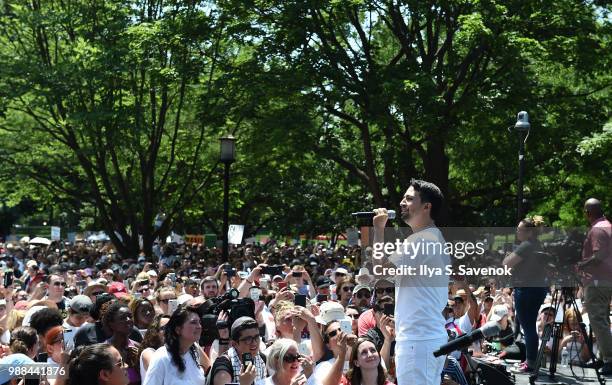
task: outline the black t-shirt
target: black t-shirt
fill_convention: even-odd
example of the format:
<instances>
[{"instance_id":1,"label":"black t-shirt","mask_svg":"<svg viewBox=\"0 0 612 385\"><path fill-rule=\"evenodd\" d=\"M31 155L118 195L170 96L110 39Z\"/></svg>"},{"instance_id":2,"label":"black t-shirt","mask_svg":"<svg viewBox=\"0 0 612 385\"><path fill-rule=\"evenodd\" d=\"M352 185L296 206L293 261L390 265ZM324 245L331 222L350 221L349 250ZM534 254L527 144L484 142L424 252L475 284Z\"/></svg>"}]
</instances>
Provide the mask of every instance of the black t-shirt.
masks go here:
<instances>
[{"instance_id":1,"label":"black t-shirt","mask_svg":"<svg viewBox=\"0 0 612 385\"><path fill-rule=\"evenodd\" d=\"M211 383L215 382L214 381L215 375L222 371L228 372L232 378L232 382L239 382L239 378L234 378L233 369L230 358L226 355L221 355L215 360L210 371L210 375ZM265 364L267 358L261 352L260 355Z\"/></svg>"},{"instance_id":2,"label":"black t-shirt","mask_svg":"<svg viewBox=\"0 0 612 385\"><path fill-rule=\"evenodd\" d=\"M222 371L228 372L232 377L232 381L239 382L238 379L234 379L233 370L230 359L226 355L221 355L215 360L212 366L211 371L211 384L214 380L215 375Z\"/></svg>"},{"instance_id":3,"label":"black t-shirt","mask_svg":"<svg viewBox=\"0 0 612 385\"><path fill-rule=\"evenodd\" d=\"M75 348L81 345L88 345L98 343L102 343L112 336L108 335L104 332L101 322L97 322L92 324L86 324L79 328L74 337L74 344ZM140 332L134 327L129 337L131 339L139 343L142 342L142 336Z\"/></svg>"},{"instance_id":4,"label":"black t-shirt","mask_svg":"<svg viewBox=\"0 0 612 385\"><path fill-rule=\"evenodd\" d=\"M515 287L524 285L527 286L542 286L540 285L536 285L537 282L542 282L542 277L545 273L544 267L542 262L538 257L537 253L542 250L539 241L526 240L520 243L514 253L521 257L521 261L512 269L512 282Z\"/></svg>"}]
</instances>

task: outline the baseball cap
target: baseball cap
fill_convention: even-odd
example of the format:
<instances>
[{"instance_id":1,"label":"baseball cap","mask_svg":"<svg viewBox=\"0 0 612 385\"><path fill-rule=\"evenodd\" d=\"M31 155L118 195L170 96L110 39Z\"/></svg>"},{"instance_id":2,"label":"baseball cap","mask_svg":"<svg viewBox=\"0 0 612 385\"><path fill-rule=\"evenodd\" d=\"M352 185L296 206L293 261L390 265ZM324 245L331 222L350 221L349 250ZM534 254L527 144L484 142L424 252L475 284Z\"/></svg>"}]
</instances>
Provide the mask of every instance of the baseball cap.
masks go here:
<instances>
[{"instance_id":1,"label":"baseball cap","mask_svg":"<svg viewBox=\"0 0 612 385\"><path fill-rule=\"evenodd\" d=\"M122 282L112 282L108 287L108 293L112 294L117 298L122 298L128 296L127 290L125 286Z\"/></svg>"},{"instance_id":2,"label":"baseball cap","mask_svg":"<svg viewBox=\"0 0 612 385\"><path fill-rule=\"evenodd\" d=\"M28 260L26 263L26 267L29 268L34 266L38 267L38 265L36 261L34 260Z\"/></svg>"},{"instance_id":3,"label":"baseball cap","mask_svg":"<svg viewBox=\"0 0 612 385\"><path fill-rule=\"evenodd\" d=\"M498 304L493 307L491 316L489 320L490 321L499 322L504 316L508 315L508 310L505 304Z\"/></svg>"},{"instance_id":4,"label":"baseball cap","mask_svg":"<svg viewBox=\"0 0 612 385\"><path fill-rule=\"evenodd\" d=\"M79 314L89 314L89 313L93 307L93 303L89 297L85 295L77 295L71 299L70 304L70 309Z\"/></svg>"},{"instance_id":5,"label":"baseball cap","mask_svg":"<svg viewBox=\"0 0 612 385\"><path fill-rule=\"evenodd\" d=\"M363 284L359 284L355 286L352 293L355 294L359 292L361 290L366 289L370 294L372 291L372 289L367 285Z\"/></svg>"},{"instance_id":6,"label":"baseball cap","mask_svg":"<svg viewBox=\"0 0 612 385\"><path fill-rule=\"evenodd\" d=\"M332 282L328 277L322 276L318 278L316 282L316 287L319 288L325 288L329 287L332 283Z\"/></svg>"},{"instance_id":7,"label":"baseball cap","mask_svg":"<svg viewBox=\"0 0 612 385\"><path fill-rule=\"evenodd\" d=\"M346 316L343 305L337 302L328 301L321 304L320 309L320 314L314 318L319 323L325 325L333 321L348 320L351 319Z\"/></svg>"},{"instance_id":8,"label":"baseball cap","mask_svg":"<svg viewBox=\"0 0 612 385\"><path fill-rule=\"evenodd\" d=\"M147 271L148 276L151 277L156 277L158 276L156 272L154 270L151 270Z\"/></svg>"}]
</instances>

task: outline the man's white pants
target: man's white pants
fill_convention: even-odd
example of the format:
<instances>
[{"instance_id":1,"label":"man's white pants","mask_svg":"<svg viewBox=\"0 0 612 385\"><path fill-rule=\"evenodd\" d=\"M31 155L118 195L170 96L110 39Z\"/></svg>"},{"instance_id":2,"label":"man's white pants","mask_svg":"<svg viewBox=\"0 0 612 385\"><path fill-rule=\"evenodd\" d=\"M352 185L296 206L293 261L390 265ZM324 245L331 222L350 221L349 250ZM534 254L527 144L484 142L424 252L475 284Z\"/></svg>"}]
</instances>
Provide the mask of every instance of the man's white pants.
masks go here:
<instances>
[{"instance_id":1,"label":"man's white pants","mask_svg":"<svg viewBox=\"0 0 612 385\"><path fill-rule=\"evenodd\" d=\"M433 356L433 352L449 341L445 338L440 338L429 340L409 340L397 341L395 346L396 362L397 385L440 385L441 381L441 375L445 361L446 356L436 357Z\"/></svg>"}]
</instances>

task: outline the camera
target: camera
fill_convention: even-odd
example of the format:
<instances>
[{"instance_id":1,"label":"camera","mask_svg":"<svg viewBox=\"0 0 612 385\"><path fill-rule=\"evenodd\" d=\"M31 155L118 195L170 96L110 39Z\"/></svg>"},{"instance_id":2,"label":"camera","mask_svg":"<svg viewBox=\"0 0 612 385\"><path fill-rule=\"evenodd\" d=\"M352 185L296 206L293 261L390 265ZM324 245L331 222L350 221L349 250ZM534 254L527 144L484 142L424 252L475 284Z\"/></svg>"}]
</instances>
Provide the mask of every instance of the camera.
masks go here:
<instances>
[{"instance_id":1,"label":"camera","mask_svg":"<svg viewBox=\"0 0 612 385\"><path fill-rule=\"evenodd\" d=\"M198 307L197 311L201 319L202 331L199 343L202 346L210 345L214 340L219 338L218 328L225 326L229 328L235 320L243 316L255 318L255 302L250 298L239 298L239 290L232 289L223 295L209 299ZM218 325L218 316L221 311L226 311L228 315L227 325Z\"/></svg>"}]
</instances>

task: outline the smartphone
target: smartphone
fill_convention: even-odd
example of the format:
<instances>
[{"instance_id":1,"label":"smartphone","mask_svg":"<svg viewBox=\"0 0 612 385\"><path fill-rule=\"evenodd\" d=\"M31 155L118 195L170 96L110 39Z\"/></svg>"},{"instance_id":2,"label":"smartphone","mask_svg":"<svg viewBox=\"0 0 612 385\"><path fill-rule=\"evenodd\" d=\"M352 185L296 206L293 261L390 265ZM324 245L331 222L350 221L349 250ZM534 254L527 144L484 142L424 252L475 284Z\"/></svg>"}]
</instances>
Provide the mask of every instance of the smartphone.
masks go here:
<instances>
[{"instance_id":1,"label":"smartphone","mask_svg":"<svg viewBox=\"0 0 612 385\"><path fill-rule=\"evenodd\" d=\"M259 283L261 288L265 289L269 289L270 288L269 284L269 280L264 278L260 278Z\"/></svg>"},{"instance_id":2,"label":"smartphone","mask_svg":"<svg viewBox=\"0 0 612 385\"><path fill-rule=\"evenodd\" d=\"M322 294L318 294L316 298L316 302L318 303L322 303L328 301L328 295Z\"/></svg>"},{"instance_id":3,"label":"smartphone","mask_svg":"<svg viewBox=\"0 0 612 385\"><path fill-rule=\"evenodd\" d=\"M276 275L281 275L283 270L283 266L275 265L273 266L266 266L262 267L262 273L264 274L268 274L272 277L274 277Z\"/></svg>"},{"instance_id":4,"label":"smartphone","mask_svg":"<svg viewBox=\"0 0 612 385\"><path fill-rule=\"evenodd\" d=\"M253 359L251 353L243 353L242 358L242 362L245 367L249 362L252 364L253 364Z\"/></svg>"},{"instance_id":5,"label":"smartphone","mask_svg":"<svg viewBox=\"0 0 612 385\"><path fill-rule=\"evenodd\" d=\"M283 288L287 287L287 282L283 281L279 282L278 283L278 288L279 290Z\"/></svg>"},{"instance_id":6,"label":"smartphone","mask_svg":"<svg viewBox=\"0 0 612 385\"><path fill-rule=\"evenodd\" d=\"M293 271L292 274L292 276L298 278L298 277L302 277L302 272L300 271Z\"/></svg>"},{"instance_id":7,"label":"smartphone","mask_svg":"<svg viewBox=\"0 0 612 385\"><path fill-rule=\"evenodd\" d=\"M5 271L4 276L4 287L7 288L13 284L13 277L14 279L13 273L14 275L13 271L9 270L10 271Z\"/></svg>"},{"instance_id":8,"label":"smartphone","mask_svg":"<svg viewBox=\"0 0 612 385\"><path fill-rule=\"evenodd\" d=\"M74 329L65 329L63 332L63 342L64 350L69 350L69 348L73 346L74 333Z\"/></svg>"},{"instance_id":9,"label":"smartphone","mask_svg":"<svg viewBox=\"0 0 612 385\"><path fill-rule=\"evenodd\" d=\"M172 314L177 309L178 305L178 301L175 299L170 299L168 302L169 309L169 313Z\"/></svg>"},{"instance_id":10,"label":"smartphone","mask_svg":"<svg viewBox=\"0 0 612 385\"><path fill-rule=\"evenodd\" d=\"M228 278L230 278L237 275L237 270L234 268L225 266L227 267L223 268L225 269L226 274Z\"/></svg>"},{"instance_id":11,"label":"smartphone","mask_svg":"<svg viewBox=\"0 0 612 385\"><path fill-rule=\"evenodd\" d=\"M140 292L134 292L133 294L135 299L139 299L142 298L142 293Z\"/></svg>"},{"instance_id":12,"label":"smartphone","mask_svg":"<svg viewBox=\"0 0 612 385\"><path fill-rule=\"evenodd\" d=\"M343 319L344 320L340 320L340 330L346 334L351 334L353 333L352 328L352 322L351 320Z\"/></svg>"},{"instance_id":13,"label":"smartphone","mask_svg":"<svg viewBox=\"0 0 612 385\"><path fill-rule=\"evenodd\" d=\"M306 295L296 294L295 296L295 300L294 302L296 306L306 307L307 298Z\"/></svg>"},{"instance_id":14,"label":"smartphone","mask_svg":"<svg viewBox=\"0 0 612 385\"><path fill-rule=\"evenodd\" d=\"M257 301L260 300L260 299L262 292L260 288L256 287L251 287L250 290L250 297L253 301Z\"/></svg>"},{"instance_id":15,"label":"smartphone","mask_svg":"<svg viewBox=\"0 0 612 385\"><path fill-rule=\"evenodd\" d=\"M390 317L394 317L394 313L395 305L391 303L388 303L384 305L383 312L386 315Z\"/></svg>"}]
</instances>

